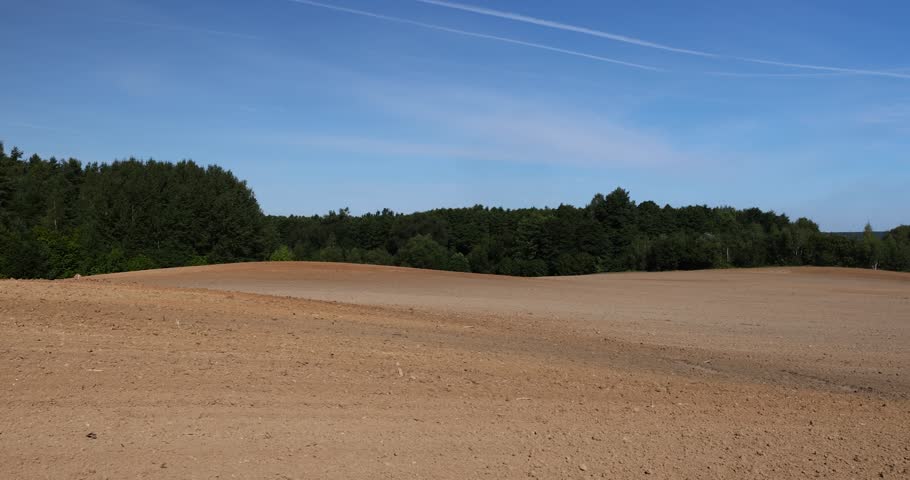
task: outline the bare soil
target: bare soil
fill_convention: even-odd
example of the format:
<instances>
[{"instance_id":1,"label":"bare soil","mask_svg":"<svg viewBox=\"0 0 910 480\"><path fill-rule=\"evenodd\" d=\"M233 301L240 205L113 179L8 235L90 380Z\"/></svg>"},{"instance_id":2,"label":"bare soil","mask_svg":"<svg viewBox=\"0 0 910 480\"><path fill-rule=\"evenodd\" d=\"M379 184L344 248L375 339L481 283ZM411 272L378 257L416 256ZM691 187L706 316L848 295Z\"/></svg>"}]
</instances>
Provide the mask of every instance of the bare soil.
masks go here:
<instances>
[{"instance_id":1,"label":"bare soil","mask_svg":"<svg viewBox=\"0 0 910 480\"><path fill-rule=\"evenodd\" d=\"M859 270L799 268L624 274L528 279L341 264L285 262L168 269L58 281L0 281L0 478L726 478L910 478L910 275Z\"/></svg>"}]
</instances>

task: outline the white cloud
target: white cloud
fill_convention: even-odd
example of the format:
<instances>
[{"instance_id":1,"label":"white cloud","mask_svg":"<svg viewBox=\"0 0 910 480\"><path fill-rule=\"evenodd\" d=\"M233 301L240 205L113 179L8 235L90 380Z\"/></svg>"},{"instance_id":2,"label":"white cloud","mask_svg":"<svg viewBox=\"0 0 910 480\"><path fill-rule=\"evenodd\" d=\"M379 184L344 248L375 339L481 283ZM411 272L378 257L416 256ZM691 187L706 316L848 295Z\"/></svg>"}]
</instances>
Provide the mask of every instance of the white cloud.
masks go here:
<instances>
[{"instance_id":1,"label":"white cloud","mask_svg":"<svg viewBox=\"0 0 910 480\"><path fill-rule=\"evenodd\" d=\"M687 159L687 155L675 150L658 134L624 126L602 116L589 112L542 105L506 103L496 105L458 110L452 105L448 118L436 117L440 125L453 128L469 138L509 152L528 161L544 163L559 163L594 166L648 167L678 163Z\"/></svg>"},{"instance_id":2,"label":"white cloud","mask_svg":"<svg viewBox=\"0 0 910 480\"><path fill-rule=\"evenodd\" d=\"M345 133L304 131L261 135L260 140L343 152L436 159L462 159L594 167L652 168L692 162L696 157L673 147L660 133L624 125L603 115L581 108L556 104L547 100L531 101L505 94L455 87L384 86L371 82L351 89L361 93L352 100L365 103L366 111L387 117L398 125L394 130L382 130L379 134L373 121L362 126L346 125Z\"/></svg>"},{"instance_id":3,"label":"white cloud","mask_svg":"<svg viewBox=\"0 0 910 480\"><path fill-rule=\"evenodd\" d=\"M472 148L457 144L421 142L407 139L351 134L301 133L280 133L282 134L266 135L260 138L267 141L273 141L288 145L293 145L321 149L378 156L418 157L431 159L436 158L445 158L483 160L512 161L516 159L505 152L479 148Z\"/></svg>"}]
</instances>

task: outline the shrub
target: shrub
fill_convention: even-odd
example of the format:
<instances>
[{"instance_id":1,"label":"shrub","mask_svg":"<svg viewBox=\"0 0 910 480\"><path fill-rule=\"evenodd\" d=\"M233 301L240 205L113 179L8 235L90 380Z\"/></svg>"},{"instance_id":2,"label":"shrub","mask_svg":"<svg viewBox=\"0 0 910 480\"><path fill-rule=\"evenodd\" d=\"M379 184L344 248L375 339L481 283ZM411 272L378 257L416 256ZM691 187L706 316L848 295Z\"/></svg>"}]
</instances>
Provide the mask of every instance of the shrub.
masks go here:
<instances>
[{"instance_id":1,"label":"shrub","mask_svg":"<svg viewBox=\"0 0 910 480\"><path fill-rule=\"evenodd\" d=\"M281 245L274 251L272 253L269 258L270 261L292 261L295 259L292 251L285 245Z\"/></svg>"},{"instance_id":2,"label":"shrub","mask_svg":"<svg viewBox=\"0 0 910 480\"><path fill-rule=\"evenodd\" d=\"M155 261L146 255L142 254L135 256L126 261L125 265L125 269L128 271L147 270L157 268Z\"/></svg>"},{"instance_id":3,"label":"shrub","mask_svg":"<svg viewBox=\"0 0 910 480\"><path fill-rule=\"evenodd\" d=\"M187 265L190 266L200 266L209 264L208 259L204 256L198 255L194 255L189 258Z\"/></svg>"},{"instance_id":4,"label":"shrub","mask_svg":"<svg viewBox=\"0 0 910 480\"><path fill-rule=\"evenodd\" d=\"M344 262L345 260L344 250L340 247L336 246L330 246L320 250L317 256L317 260L327 262Z\"/></svg>"},{"instance_id":5,"label":"shrub","mask_svg":"<svg viewBox=\"0 0 910 480\"><path fill-rule=\"evenodd\" d=\"M356 247L351 249L346 252L345 257L346 261L350 263L364 263L364 251L361 249Z\"/></svg>"},{"instance_id":6,"label":"shrub","mask_svg":"<svg viewBox=\"0 0 910 480\"><path fill-rule=\"evenodd\" d=\"M364 263L376 265L392 265L394 259L384 248L378 248L367 251L363 256Z\"/></svg>"},{"instance_id":7,"label":"shrub","mask_svg":"<svg viewBox=\"0 0 910 480\"><path fill-rule=\"evenodd\" d=\"M471 266L466 256L459 252L454 252L451 256L449 260L447 269L451 271L464 272L471 272Z\"/></svg>"},{"instance_id":8,"label":"shrub","mask_svg":"<svg viewBox=\"0 0 910 480\"><path fill-rule=\"evenodd\" d=\"M443 270L447 268L449 263L449 254L445 247L439 244L428 235L416 235L410 239L398 253L398 260L400 265L408 267Z\"/></svg>"}]
</instances>

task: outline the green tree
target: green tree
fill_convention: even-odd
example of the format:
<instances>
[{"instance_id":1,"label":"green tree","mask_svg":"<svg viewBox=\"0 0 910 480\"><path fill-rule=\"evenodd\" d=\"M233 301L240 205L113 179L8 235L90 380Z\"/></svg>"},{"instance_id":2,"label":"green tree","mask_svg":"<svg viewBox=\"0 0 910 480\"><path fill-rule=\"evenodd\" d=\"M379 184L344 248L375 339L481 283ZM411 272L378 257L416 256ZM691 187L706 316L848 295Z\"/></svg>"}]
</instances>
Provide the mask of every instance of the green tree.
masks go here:
<instances>
[{"instance_id":1,"label":"green tree","mask_svg":"<svg viewBox=\"0 0 910 480\"><path fill-rule=\"evenodd\" d=\"M467 257L468 262L470 266L470 271L477 273L493 273L495 270L495 265L490 256L490 247L488 242L482 241L481 243L474 245Z\"/></svg>"},{"instance_id":2,"label":"green tree","mask_svg":"<svg viewBox=\"0 0 910 480\"><path fill-rule=\"evenodd\" d=\"M882 243L880 238L875 233L870 223L867 223L864 228L863 239L863 247L868 266L873 269L877 270L881 261L882 249Z\"/></svg>"},{"instance_id":3,"label":"green tree","mask_svg":"<svg viewBox=\"0 0 910 480\"><path fill-rule=\"evenodd\" d=\"M330 245L318 251L317 260L325 262L345 262L345 253L343 248L339 246L335 245Z\"/></svg>"},{"instance_id":4,"label":"green tree","mask_svg":"<svg viewBox=\"0 0 910 480\"><path fill-rule=\"evenodd\" d=\"M578 275L594 273L597 271L597 259L593 256L585 252L577 253L563 253L559 255L556 264L555 273L559 275Z\"/></svg>"},{"instance_id":5,"label":"green tree","mask_svg":"<svg viewBox=\"0 0 910 480\"><path fill-rule=\"evenodd\" d=\"M792 223L787 216L770 211L699 205L675 208L645 201L638 204L620 187L606 195L598 194L584 207L506 209L498 207L449 208L404 214L385 209L355 217L346 207L320 216L264 216L250 187L219 166L200 166L189 160L175 163L133 159L83 164L73 159L27 157L16 147L8 153L0 143L0 277L60 277L80 273L99 273L145 268L284 258L410 265L419 267L531 276L625 270L655 270L786 265L822 265L910 270L910 226L897 227L882 238L868 227L863 234L825 234L809 219L801 218Z\"/></svg>"},{"instance_id":6,"label":"green tree","mask_svg":"<svg viewBox=\"0 0 910 480\"><path fill-rule=\"evenodd\" d=\"M292 261L295 259L293 253L290 248L285 245L281 245L270 254L269 260L274 262L281 261Z\"/></svg>"},{"instance_id":7,"label":"green tree","mask_svg":"<svg viewBox=\"0 0 910 480\"><path fill-rule=\"evenodd\" d=\"M471 266L466 256L459 252L454 252L450 257L446 269L447 270L459 272L471 272Z\"/></svg>"},{"instance_id":8,"label":"green tree","mask_svg":"<svg viewBox=\"0 0 910 480\"><path fill-rule=\"evenodd\" d=\"M883 258L882 263L884 268L901 271L910 271L910 226L900 226L893 229L885 235L883 246Z\"/></svg>"},{"instance_id":9,"label":"green tree","mask_svg":"<svg viewBox=\"0 0 910 480\"><path fill-rule=\"evenodd\" d=\"M366 252L363 257L364 263L379 265L392 265L394 261L393 257L383 248L375 248Z\"/></svg>"},{"instance_id":10,"label":"green tree","mask_svg":"<svg viewBox=\"0 0 910 480\"><path fill-rule=\"evenodd\" d=\"M449 264L449 254L447 250L433 239L430 235L424 235L418 234L411 238L407 242L398 252L398 263L403 266L418 268L443 270L447 268Z\"/></svg>"},{"instance_id":11,"label":"green tree","mask_svg":"<svg viewBox=\"0 0 910 480\"><path fill-rule=\"evenodd\" d=\"M157 264L151 257L141 254L131 258L126 261L125 266L126 271L133 271L146 270L158 268Z\"/></svg>"}]
</instances>

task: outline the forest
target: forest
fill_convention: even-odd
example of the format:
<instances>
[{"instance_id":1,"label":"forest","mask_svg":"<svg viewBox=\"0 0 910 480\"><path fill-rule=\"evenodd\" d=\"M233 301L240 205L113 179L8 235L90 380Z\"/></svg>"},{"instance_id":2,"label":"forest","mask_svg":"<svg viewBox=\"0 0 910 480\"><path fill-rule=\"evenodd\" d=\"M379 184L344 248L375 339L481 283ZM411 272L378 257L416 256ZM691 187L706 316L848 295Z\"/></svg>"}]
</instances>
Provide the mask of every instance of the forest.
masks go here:
<instances>
[{"instance_id":1,"label":"forest","mask_svg":"<svg viewBox=\"0 0 910 480\"><path fill-rule=\"evenodd\" d=\"M836 266L910 271L910 226L900 226L880 235L869 224L861 234L847 235L820 232L818 225L805 217L792 221L785 215L753 208L659 205L651 201L636 203L622 187L593 197L587 205L513 209L479 206L441 209L405 214L385 209L356 217L346 208L314 216L271 216L263 214L252 190L229 171L213 165L203 167L189 160L176 163L134 159L86 165L74 159L27 157L15 147L8 154L0 142L0 278L55 278L155 268L264 260L280 261L301 260L362 263L521 276L567 275L636 270L655 271L797 265Z\"/></svg>"}]
</instances>

